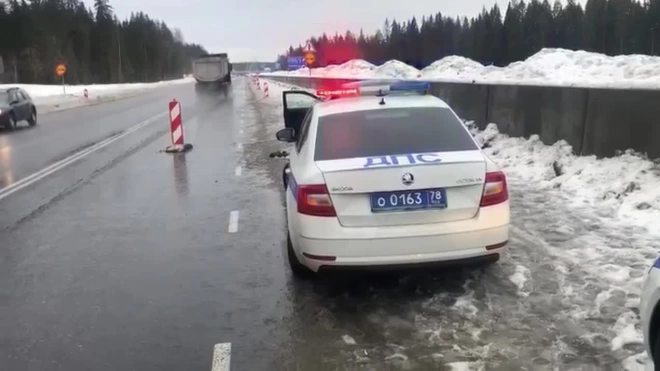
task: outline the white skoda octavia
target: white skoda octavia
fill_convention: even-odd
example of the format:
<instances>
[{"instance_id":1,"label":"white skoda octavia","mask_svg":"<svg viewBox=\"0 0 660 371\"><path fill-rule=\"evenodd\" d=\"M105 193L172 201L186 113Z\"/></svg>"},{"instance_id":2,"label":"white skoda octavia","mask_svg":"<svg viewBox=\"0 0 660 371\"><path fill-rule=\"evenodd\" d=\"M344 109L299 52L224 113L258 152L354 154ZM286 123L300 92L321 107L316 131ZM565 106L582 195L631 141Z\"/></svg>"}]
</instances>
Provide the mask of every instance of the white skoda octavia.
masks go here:
<instances>
[{"instance_id":1,"label":"white skoda octavia","mask_svg":"<svg viewBox=\"0 0 660 371\"><path fill-rule=\"evenodd\" d=\"M488 158L452 109L443 101L428 94L428 83L402 82L383 86L361 86L328 91L318 91L316 95L299 90L283 92L285 128L277 133L277 140L296 143L285 172L286 201L288 228L288 259L294 276L309 276L320 270L341 268L396 267L440 262L463 263L496 262L507 244L510 214L507 184L504 173Z\"/></svg>"}]
</instances>

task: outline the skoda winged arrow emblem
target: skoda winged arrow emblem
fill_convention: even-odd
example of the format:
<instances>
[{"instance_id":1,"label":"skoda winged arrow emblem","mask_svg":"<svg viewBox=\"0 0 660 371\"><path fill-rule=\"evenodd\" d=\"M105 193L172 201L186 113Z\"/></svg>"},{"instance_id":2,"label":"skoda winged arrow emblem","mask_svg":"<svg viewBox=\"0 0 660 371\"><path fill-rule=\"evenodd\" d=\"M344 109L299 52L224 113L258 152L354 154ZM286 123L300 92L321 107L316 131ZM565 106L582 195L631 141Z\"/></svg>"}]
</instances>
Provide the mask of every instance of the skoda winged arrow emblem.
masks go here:
<instances>
[{"instance_id":1,"label":"skoda winged arrow emblem","mask_svg":"<svg viewBox=\"0 0 660 371\"><path fill-rule=\"evenodd\" d=\"M407 186L412 185L414 182L414 176L410 173L404 173L402 177L402 183Z\"/></svg>"}]
</instances>

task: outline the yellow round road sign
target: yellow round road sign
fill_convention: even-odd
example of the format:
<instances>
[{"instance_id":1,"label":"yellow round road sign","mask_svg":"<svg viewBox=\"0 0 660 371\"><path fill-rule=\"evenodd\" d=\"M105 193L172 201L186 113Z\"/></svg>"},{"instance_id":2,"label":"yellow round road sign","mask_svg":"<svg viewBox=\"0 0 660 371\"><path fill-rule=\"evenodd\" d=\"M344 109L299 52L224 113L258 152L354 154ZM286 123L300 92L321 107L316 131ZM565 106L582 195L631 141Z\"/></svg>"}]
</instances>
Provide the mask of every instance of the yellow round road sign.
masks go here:
<instances>
[{"instance_id":1,"label":"yellow round road sign","mask_svg":"<svg viewBox=\"0 0 660 371\"><path fill-rule=\"evenodd\" d=\"M314 64L315 60L315 54L313 53L307 52L304 57L305 61L308 66Z\"/></svg>"},{"instance_id":2,"label":"yellow round road sign","mask_svg":"<svg viewBox=\"0 0 660 371\"><path fill-rule=\"evenodd\" d=\"M66 69L67 69L65 65L63 64L58 64L55 69L57 76L61 77L62 76L66 73Z\"/></svg>"}]
</instances>

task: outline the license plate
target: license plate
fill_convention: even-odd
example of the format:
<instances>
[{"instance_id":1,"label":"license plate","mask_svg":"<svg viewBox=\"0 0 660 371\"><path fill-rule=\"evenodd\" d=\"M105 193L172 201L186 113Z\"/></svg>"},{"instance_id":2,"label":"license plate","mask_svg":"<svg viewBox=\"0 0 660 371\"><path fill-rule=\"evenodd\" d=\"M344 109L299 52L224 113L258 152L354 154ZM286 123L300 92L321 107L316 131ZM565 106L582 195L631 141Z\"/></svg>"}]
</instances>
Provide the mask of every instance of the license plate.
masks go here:
<instances>
[{"instance_id":1,"label":"license plate","mask_svg":"<svg viewBox=\"0 0 660 371\"><path fill-rule=\"evenodd\" d=\"M432 208L443 209L447 207L446 190L438 188L439 189L430 189L403 191L383 192L371 193L371 208L372 212L394 211L401 211L427 209Z\"/></svg>"}]
</instances>

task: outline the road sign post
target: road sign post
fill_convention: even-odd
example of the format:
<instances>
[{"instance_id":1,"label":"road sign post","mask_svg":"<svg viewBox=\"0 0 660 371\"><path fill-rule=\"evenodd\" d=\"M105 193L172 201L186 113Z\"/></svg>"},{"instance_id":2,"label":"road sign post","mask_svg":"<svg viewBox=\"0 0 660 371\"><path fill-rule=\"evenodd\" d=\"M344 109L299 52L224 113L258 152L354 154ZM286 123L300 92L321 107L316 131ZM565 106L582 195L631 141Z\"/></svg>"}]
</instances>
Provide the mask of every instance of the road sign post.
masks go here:
<instances>
[{"instance_id":1,"label":"road sign post","mask_svg":"<svg viewBox=\"0 0 660 371\"><path fill-rule=\"evenodd\" d=\"M307 41L307 42L303 50L305 63L309 70L309 74L311 78L311 69L316 60L316 59L315 55L316 51L314 47L311 42L312 41Z\"/></svg>"},{"instance_id":2,"label":"road sign post","mask_svg":"<svg viewBox=\"0 0 660 371\"><path fill-rule=\"evenodd\" d=\"M65 64L64 63L60 63L56 66L55 71L56 75L61 78L63 90L63 93L65 96L66 92L64 76L66 72L67 68Z\"/></svg>"}]
</instances>

